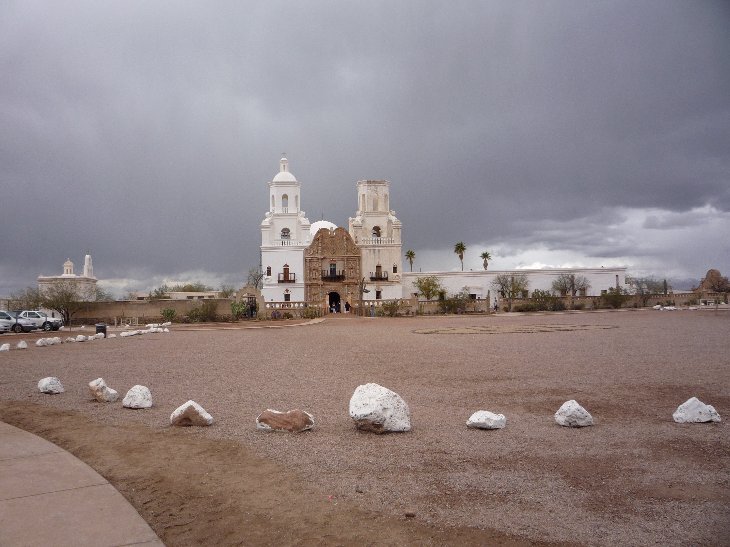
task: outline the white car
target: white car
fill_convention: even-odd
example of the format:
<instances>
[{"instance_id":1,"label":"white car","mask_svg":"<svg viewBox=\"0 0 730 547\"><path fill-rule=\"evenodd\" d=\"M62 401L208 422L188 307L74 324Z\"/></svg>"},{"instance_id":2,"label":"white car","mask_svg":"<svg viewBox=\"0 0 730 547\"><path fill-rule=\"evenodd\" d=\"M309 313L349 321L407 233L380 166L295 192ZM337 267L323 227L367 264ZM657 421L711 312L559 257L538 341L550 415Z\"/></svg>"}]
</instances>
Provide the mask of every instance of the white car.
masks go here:
<instances>
[{"instance_id":1,"label":"white car","mask_svg":"<svg viewBox=\"0 0 730 547\"><path fill-rule=\"evenodd\" d=\"M38 328L32 322L25 318L21 317L15 312L0 311L0 332L12 331L16 333L25 332L29 332Z\"/></svg>"},{"instance_id":2,"label":"white car","mask_svg":"<svg viewBox=\"0 0 730 547\"><path fill-rule=\"evenodd\" d=\"M57 331L63 325L63 321L59 318L50 317L45 313L40 311L24 310L18 314L20 318L25 318L34 324L36 328L42 329L45 331Z\"/></svg>"}]
</instances>

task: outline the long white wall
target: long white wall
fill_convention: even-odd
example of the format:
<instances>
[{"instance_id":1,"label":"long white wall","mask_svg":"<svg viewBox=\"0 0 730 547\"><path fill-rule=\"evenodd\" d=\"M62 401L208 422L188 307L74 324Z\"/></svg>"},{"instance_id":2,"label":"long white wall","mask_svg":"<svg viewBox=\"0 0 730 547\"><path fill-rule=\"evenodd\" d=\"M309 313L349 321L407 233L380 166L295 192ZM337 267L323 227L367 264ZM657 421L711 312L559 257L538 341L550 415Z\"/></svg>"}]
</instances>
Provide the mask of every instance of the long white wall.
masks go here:
<instances>
[{"instance_id":1,"label":"long white wall","mask_svg":"<svg viewBox=\"0 0 730 547\"><path fill-rule=\"evenodd\" d=\"M484 299L491 295L492 301L497 296L496 291L492 283L496 277L501 274L514 275L523 273L527 276L529 284L528 289L531 294L535 289L546 290L551 290L553 281L561 274L573 274L585 276L591 284L587 292L587 296L598 296L603 291L618 286L624 288L625 282L626 268L576 268L572 269L526 269L506 271L491 270L487 271L451 272L405 272L402 276L403 297L408 298L418 291L413 284L419 277L436 276L448 294L454 294L459 292L466 286L471 294L476 294L478 299Z\"/></svg>"}]
</instances>

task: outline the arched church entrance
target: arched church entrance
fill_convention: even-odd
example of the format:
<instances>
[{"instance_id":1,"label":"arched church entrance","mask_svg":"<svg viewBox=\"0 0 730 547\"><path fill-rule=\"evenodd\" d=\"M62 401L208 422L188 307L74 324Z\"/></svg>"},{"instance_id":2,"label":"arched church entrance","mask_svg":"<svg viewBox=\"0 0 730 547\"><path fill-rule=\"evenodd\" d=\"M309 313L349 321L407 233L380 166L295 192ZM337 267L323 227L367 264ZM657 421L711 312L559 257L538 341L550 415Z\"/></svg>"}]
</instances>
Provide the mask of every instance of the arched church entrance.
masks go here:
<instances>
[{"instance_id":1,"label":"arched church entrance","mask_svg":"<svg viewBox=\"0 0 730 547\"><path fill-rule=\"evenodd\" d=\"M334 311L338 313L342 311L340 293L333 291L328 293L328 299L329 309L331 312Z\"/></svg>"}]
</instances>

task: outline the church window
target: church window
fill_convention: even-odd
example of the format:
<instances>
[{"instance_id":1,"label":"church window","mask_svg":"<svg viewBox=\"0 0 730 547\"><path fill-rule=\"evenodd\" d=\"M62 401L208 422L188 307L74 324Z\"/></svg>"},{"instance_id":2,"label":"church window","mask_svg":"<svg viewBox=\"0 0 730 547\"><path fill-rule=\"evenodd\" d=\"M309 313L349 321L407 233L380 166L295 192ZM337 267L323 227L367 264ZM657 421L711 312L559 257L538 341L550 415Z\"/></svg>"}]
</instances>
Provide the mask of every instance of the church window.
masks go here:
<instances>
[{"instance_id":1,"label":"church window","mask_svg":"<svg viewBox=\"0 0 730 547\"><path fill-rule=\"evenodd\" d=\"M275 199L273 195L271 197L271 210L273 213L275 206Z\"/></svg>"},{"instance_id":2,"label":"church window","mask_svg":"<svg viewBox=\"0 0 730 547\"><path fill-rule=\"evenodd\" d=\"M290 302L291 300L291 294L289 293L285 293L284 296L284 301L286 302Z\"/></svg>"},{"instance_id":3,"label":"church window","mask_svg":"<svg viewBox=\"0 0 730 547\"><path fill-rule=\"evenodd\" d=\"M372 230L372 237L375 238L380 238L381 236L381 230L379 226L374 226Z\"/></svg>"},{"instance_id":4,"label":"church window","mask_svg":"<svg viewBox=\"0 0 730 547\"><path fill-rule=\"evenodd\" d=\"M267 266L266 271L266 276L271 276L271 272L272 270L271 266Z\"/></svg>"},{"instance_id":5,"label":"church window","mask_svg":"<svg viewBox=\"0 0 730 547\"><path fill-rule=\"evenodd\" d=\"M377 211L378 209L378 196L376 195L374 195L372 199L373 205L373 211Z\"/></svg>"},{"instance_id":6,"label":"church window","mask_svg":"<svg viewBox=\"0 0 730 547\"><path fill-rule=\"evenodd\" d=\"M284 212L284 213L288 212L288 196L287 194L283 194L282 197L282 212Z\"/></svg>"},{"instance_id":7,"label":"church window","mask_svg":"<svg viewBox=\"0 0 730 547\"><path fill-rule=\"evenodd\" d=\"M329 267L330 276L336 276L337 274L337 268L336 263L331 263L330 262Z\"/></svg>"},{"instance_id":8,"label":"church window","mask_svg":"<svg viewBox=\"0 0 730 547\"><path fill-rule=\"evenodd\" d=\"M284 240L289 240L290 238L290 229L288 228L283 228L281 231L281 239Z\"/></svg>"},{"instance_id":9,"label":"church window","mask_svg":"<svg viewBox=\"0 0 730 547\"><path fill-rule=\"evenodd\" d=\"M299 196L297 195L295 195L295 207L298 211L299 207Z\"/></svg>"},{"instance_id":10,"label":"church window","mask_svg":"<svg viewBox=\"0 0 730 547\"><path fill-rule=\"evenodd\" d=\"M394 274L397 273L397 265L394 264L393 266L393 270L392 270Z\"/></svg>"},{"instance_id":11,"label":"church window","mask_svg":"<svg viewBox=\"0 0 730 547\"><path fill-rule=\"evenodd\" d=\"M378 300L382 299L382 291L380 290L376 290L376 300Z\"/></svg>"},{"instance_id":12,"label":"church window","mask_svg":"<svg viewBox=\"0 0 730 547\"><path fill-rule=\"evenodd\" d=\"M376 264L376 270L375 275L376 273L376 278L381 278L382 276L382 267L379 263L377 266Z\"/></svg>"}]
</instances>

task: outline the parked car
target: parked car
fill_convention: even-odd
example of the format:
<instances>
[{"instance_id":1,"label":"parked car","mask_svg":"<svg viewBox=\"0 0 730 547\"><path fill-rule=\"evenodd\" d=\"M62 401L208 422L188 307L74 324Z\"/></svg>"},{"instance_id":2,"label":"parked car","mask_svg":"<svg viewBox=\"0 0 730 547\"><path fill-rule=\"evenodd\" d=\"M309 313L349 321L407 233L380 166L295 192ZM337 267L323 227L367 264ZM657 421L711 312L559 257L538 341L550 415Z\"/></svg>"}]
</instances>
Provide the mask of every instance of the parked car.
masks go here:
<instances>
[{"instance_id":1,"label":"parked car","mask_svg":"<svg viewBox=\"0 0 730 547\"><path fill-rule=\"evenodd\" d=\"M0 311L0 320L2 320L3 324L7 323L12 331L16 333L27 332L38 329L32 321L23 317L19 316L19 312L14 312Z\"/></svg>"},{"instance_id":2,"label":"parked car","mask_svg":"<svg viewBox=\"0 0 730 547\"><path fill-rule=\"evenodd\" d=\"M33 323L37 328L41 328L45 331L57 331L63 324L62 319L48 316L47 314L41 311L29 310L24 310L19 313L19 317L25 318Z\"/></svg>"},{"instance_id":3,"label":"parked car","mask_svg":"<svg viewBox=\"0 0 730 547\"><path fill-rule=\"evenodd\" d=\"M0 311L0 333L10 332L15 321L10 315L3 311Z\"/></svg>"}]
</instances>

